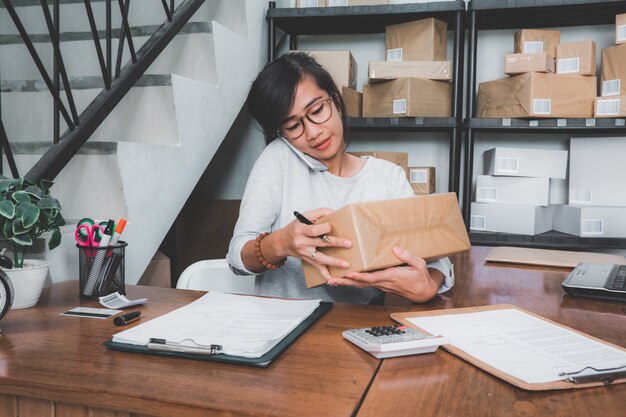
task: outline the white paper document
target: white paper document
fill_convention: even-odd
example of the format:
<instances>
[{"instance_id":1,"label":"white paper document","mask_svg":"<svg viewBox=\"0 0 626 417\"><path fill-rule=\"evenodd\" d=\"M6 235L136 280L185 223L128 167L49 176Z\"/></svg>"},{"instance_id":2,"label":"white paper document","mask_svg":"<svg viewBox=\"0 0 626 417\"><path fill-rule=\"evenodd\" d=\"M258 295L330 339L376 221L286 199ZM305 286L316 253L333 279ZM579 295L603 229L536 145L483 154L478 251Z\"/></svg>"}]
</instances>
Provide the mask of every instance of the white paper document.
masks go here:
<instances>
[{"instance_id":1,"label":"white paper document","mask_svg":"<svg viewBox=\"0 0 626 417\"><path fill-rule=\"evenodd\" d=\"M449 337L453 346L464 351L490 366L528 383L542 383L563 380L568 376L559 376L561 372L577 372L588 366L603 369L626 366L626 352L591 339L566 328L561 327L515 309L502 309L471 313L409 318L410 322L430 333Z\"/></svg>"},{"instance_id":2,"label":"white paper document","mask_svg":"<svg viewBox=\"0 0 626 417\"><path fill-rule=\"evenodd\" d=\"M311 314L320 305L320 300L285 300L209 292L198 300L162 316L114 335L113 342L147 346L151 338L160 339L182 348L208 347L212 345L220 345L222 354L252 358L260 357L271 349Z\"/></svg>"}]
</instances>

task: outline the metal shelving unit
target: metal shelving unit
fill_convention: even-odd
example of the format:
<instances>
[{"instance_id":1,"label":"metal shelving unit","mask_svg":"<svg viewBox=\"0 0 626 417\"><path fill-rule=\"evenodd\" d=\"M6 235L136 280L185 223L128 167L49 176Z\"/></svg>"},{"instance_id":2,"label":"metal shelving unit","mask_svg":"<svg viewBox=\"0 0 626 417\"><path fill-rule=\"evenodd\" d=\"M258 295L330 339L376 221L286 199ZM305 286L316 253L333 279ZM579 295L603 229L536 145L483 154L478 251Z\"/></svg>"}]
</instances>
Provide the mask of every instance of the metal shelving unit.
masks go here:
<instances>
[{"instance_id":1,"label":"metal shelving unit","mask_svg":"<svg viewBox=\"0 0 626 417\"><path fill-rule=\"evenodd\" d=\"M614 24L616 14L626 13L626 0L472 0L468 5L468 78L466 100L467 119L464 124L466 138L463 195L463 215L469 225L473 183L473 167L475 136L476 132L550 134L580 134L591 135L614 134L626 135L625 119L490 119L476 118L476 91L477 38L478 30L559 27L606 24ZM552 231L543 234L531 236L486 232L470 232L470 238L473 244L497 246L501 245L554 248L576 249L580 250L594 248L626 248L626 239L594 238L582 238Z\"/></svg>"},{"instance_id":2,"label":"metal shelving unit","mask_svg":"<svg viewBox=\"0 0 626 417\"><path fill-rule=\"evenodd\" d=\"M275 2L270 2L267 14L268 26L268 56L270 61L275 58L275 51L288 36L290 49L297 49L297 36L303 35L384 33L385 26L415 20L433 17L447 22L449 29L453 31L454 37L453 75L452 80L453 85L451 117L435 118L431 117L403 118L351 118L349 123L351 131L406 132L446 132L450 134L449 180L448 189L458 194L460 189L460 172L462 129L462 96L465 22L465 5L463 1L421 3L390 5L317 8L275 8ZM281 38L277 37L278 30L282 32Z\"/></svg>"}]
</instances>

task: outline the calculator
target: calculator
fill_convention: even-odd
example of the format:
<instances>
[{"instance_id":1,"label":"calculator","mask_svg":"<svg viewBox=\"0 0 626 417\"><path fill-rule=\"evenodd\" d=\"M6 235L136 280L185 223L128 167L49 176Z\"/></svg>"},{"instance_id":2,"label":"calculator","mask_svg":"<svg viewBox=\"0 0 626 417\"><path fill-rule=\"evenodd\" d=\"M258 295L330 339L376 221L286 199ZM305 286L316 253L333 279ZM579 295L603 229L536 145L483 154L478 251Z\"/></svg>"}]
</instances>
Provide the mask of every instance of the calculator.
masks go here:
<instances>
[{"instance_id":1,"label":"calculator","mask_svg":"<svg viewBox=\"0 0 626 417\"><path fill-rule=\"evenodd\" d=\"M388 358L392 357L434 352L438 346L449 343L449 339L441 336L432 336L407 326L389 325L383 326L345 330L342 334L343 337L363 349L377 358Z\"/></svg>"}]
</instances>

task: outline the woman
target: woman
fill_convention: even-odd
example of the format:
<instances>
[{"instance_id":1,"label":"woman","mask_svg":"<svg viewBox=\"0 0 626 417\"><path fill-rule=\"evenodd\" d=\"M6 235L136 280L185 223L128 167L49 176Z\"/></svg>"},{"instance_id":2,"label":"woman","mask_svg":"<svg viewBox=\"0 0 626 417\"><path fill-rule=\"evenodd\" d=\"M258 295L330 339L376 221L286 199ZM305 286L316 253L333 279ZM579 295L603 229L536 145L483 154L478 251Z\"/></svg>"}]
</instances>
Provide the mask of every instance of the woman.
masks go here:
<instances>
[{"instance_id":1,"label":"woman","mask_svg":"<svg viewBox=\"0 0 626 417\"><path fill-rule=\"evenodd\" d=\"M338 236L324 236L331 232L330 224L306 225L294 218L294 211L302 212L309 220L314 221L350 203L414 196L403 169L389 162L374 158L362 159L346 153L347 146L344 135L346 123L344 102L330 75L312 58L303 53L290 53L265 66L254 82L247 100L248 109L264 132L267 145L253 167L242 200L240 214L226 259L237 274L260 274L255 281L258 294L294 298L320 298L325 300L354 303L382 303L385 292L393 292L417 302L427 301L440 292L448 290L453 284L453 268L447 258L428 264L422 259L401 248L393 248L394 255L407 266L390 268L370 273L351 272L344 278L332 277L327 266L349 267L346 261L328 256L316 249L326 247L351 247L351 242ZM307 262L317 267L329 284L307 290L300 262Z\"/></svg>"}]
</instances>

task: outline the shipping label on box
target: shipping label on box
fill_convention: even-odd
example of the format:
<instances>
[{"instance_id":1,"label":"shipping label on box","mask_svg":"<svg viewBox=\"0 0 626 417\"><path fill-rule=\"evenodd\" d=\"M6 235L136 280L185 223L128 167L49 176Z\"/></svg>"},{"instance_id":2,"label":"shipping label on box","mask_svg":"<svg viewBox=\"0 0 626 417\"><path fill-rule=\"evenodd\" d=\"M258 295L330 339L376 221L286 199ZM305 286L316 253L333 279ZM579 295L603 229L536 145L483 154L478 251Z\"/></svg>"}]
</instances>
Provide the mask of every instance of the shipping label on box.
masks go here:
<instances>
[{"instance_id":1,"label":"shipping label on box","mask_svg":"<svg viewBox=\"0 0 626 417\"><path fill-rule=\"evenodd\" d=\"M550 178L513 177L480 175L477 177L476 190L476 202L481 203L490 203L513 204L537 206L546 206L549 204L550 188Z\"/></svg>"},{"instance_id":2,"label":"shipping label on box","mask_svg":"<svg viewBox=\"0 0 626 417\"><path fill-rule=\"evenodd\" d=\"M362 93L355 90L351 88L345 87L341 87L342 95L346 109L347 116L351 118L358 118L362 117Z\"/></svg>"},{"instance_id":3,"label":"shipping label on box","mask_svg":"<svg viewBox=\"0 0 626 417\"><path fill-rule=\"evenodd\" d=\"M329 72L338 88L347 87L354 89L356 89L356 78L357 70L356 63L350 51L344 51L302 51L313 57L325 70Z\"/></svg>"},{"instance_id":4,"label":"shipping label on box","mask_svg":"<svg viewBox=\"0 0 626 417\"><path fill-rule=\"evenodd\" d=\"M553 216L555 206L538 206L492 203L494 204L476 203L471 203L470 228L471 231L484 231L519 234L526 235L534 235L546 232L552 230Z\"/></svg>"},{"instance_id":5,"label":"shipping label on box","mask_svg":"<svg viewBox=\"0 0 626 417\"><path fill-rule=\"evenodd\" d=\"M363 96L363 117L449 117L451 113L451 102L452 86L449 82L416 78L400 78L393 80L364 85Z\"/></svg>"},{"instance_id":6,"label":"shipping label on box","mask_svg":"<svg viewBox=\"0 0 626 417\"><path fill-rule=\"evenodd\" d=\"M569 205L618 206L626 206L626 170L624 170L624 157L626 153L626 136L621 137L606 137L570 138L569 192Z\"/></svg>"},{"instance_id":7,"label":"shipping label on box","mask_svg":"<svg viewBox=\"0 0 626 417\"><path fill-rule=\"evenodd\" d=\"M418 195L431 194L435 192L436 188L435 167L409 167L408 171L409 173L409 181L412 187L415 194Z\"/></svg>"},{"instance_id":8,"label":"shipping label on box","mask_svg":"<svg viewBox=\"0 0 626 417\"><path fill-rule=\"evenodd\" d=\"M553 57L547 53L543 52L542 53L530 54L505 54L505 73L511 75L520 74L530 72L555 72L555 62Z\"/></svg>"},{"instance_id":9,"label":"shipping label on box","mask_svg":"<svg viewBox=\"0 0 626 417\"><path fill-rule=\"evenodd\" d=\"M558 74L568 74L595 75L596 71L596 45L594 41L588 40L578 42L562 43L557 45L556 67Z\"/></svg>"},{"instance_id":10,"label":"shipping label on box","mask_svg":"<svg viewBox=\"0 0 626 417\"><path fill-rule=\"evenodd\" d=\"M370 61L368 68L368 77L370 82L376 81L387 80L410 77L438 80L450 80L452 71L451 61Z\"/></svg>"},{"instance_id":11,"label":"shipping label on box","mask_svg":"<svg viewBox=\"0 0 626 417\"><path fill-rule=\"evenodd\" d=\"M601 96L626 95L626 44L625 44L602 49L601 58Z\"/></svg>"},{"instance_id":12,"label":"shipping label on box","mask_svg":"<svg viewBox=\"0 0 626 417\"><path fill-rule=\"evenodd\" d=\"M408 153L404 152L398 152L376 151L350 151L349 153L353 155L358 157L369 156L380 159L383 159L399 166L404 170L407 175L408 180Z\"/></svg>"},{"instance_id":13,"label":"shipping label on box","mask_svg":"<svg viewBox=\"0 0 626 417\"><path fill-rule=\"evenodd\" d=\"M546 73L533 72L486 82L480 83L478 93L478 102L477 109L478 117L487 118L509 118L526 117L553 118L557 117L566 118L593 118L593 107L596 94L596 78L592 76L586 76L565 74L561 75Z\"/></svg>"},{"instance_id":14,"label":"shipping label on box","mask_svg":"<svg viewBox=\"0 0 626 417\"><path fill-rule=\"evenodd\" d=\"M626 13L624 14L620 14L616 15L616 42L614 43L619 44L626 43Z\"/></svg>"},{"instance_id":15,"label":"shipping label on box","mask_svg":"<svg viewBox=\"0 0 626 417\"><path fill-rule=\"evenodd\" d=\"M447 23L437 19L430 18L387 26L385 30L386 36L385 40L387 53L386 61L445 61L447 58Z\"/></svg>"},{"instance_id":16,"label":"shipping label on box","mask_svg":"<svg viewBox=\"0 0 626 417\"><path fill-rule=\"evenodd\" d=\"M604 118L619 117L626 116L626 96L613 96L609 97L599 97L595 99L594 112L594 117L599 118Z\"/></svg>"},{"instance_id":17,"label":"shipping label on box","mask_svg":"<svg viewBox=\"0 0 626 417\"><path fill-rule=\"evenodd\" d=\"M461 214L458 201L454 193L446 193L408 198L351 204L320 219L316 224L331 223L331 235L349 239L352 243L351 248L319 247L319 251L327 255L348 261L350 265L349 269L330 267L331 276L342 277L352 271L370 271L399 265L403 263L392 253L393 246L399 246L428 261L432 261L467 250L471 247ZM325 280L314 266L304 262L303 267L307 288L327 284Z\"/></svg>"},{"instance_id":18,"label":"shipping label on box","mask_svg":"<svg viewBox=\"0 0 626 417\"><path fill-rule=\"evenodd\" d=\"M560 41L560 31L556 30L546 30L524 29L515 33L514 42L514 53L538 53L545 52L554 57L556 56L556 48Z\"/></svg>"},{"instance_id":19,"label":"shipping label on box","mask_svg":"<svg viewBox=\"0 0 626 417\"><path fill-rule=\"evenodd\" d=\"M582 237L600 237L621 238L626 237L626 222L623 221L626 216L626 207L601 207L595 206L581 207L569 206L565 205L563 206L554 206L556 209L553 224L553 230Z\"/></svg>"},{"instance_id":20,"label":"shipping label on box","mask_svg":"<svg viewBox=\"0 0 626 417\"><path fill-rule=\"evenodd\" d=\"M565 179L567 173L568 151L562 150L531 149L521 148L517 148L497 147L484 152L483 156L484 168L484 172L489 175L549 178L554 178Z\"/></svg>"}]
</instances>

